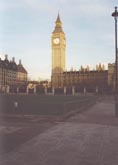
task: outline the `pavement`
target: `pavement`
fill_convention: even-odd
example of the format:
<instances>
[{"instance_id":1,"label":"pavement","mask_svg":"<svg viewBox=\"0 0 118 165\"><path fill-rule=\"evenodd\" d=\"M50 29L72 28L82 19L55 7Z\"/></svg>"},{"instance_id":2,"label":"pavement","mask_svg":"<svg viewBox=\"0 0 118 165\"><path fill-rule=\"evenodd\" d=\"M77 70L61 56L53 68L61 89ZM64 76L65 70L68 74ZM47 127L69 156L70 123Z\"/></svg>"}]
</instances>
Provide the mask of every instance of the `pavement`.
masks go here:
<instances>
[{"instance_id":1,"label":"pavement","mask_svg":"<svg viewBox=\"0 0 118 165\"><path fill-rule=\"evenodd\" d=\"M113 97L109 96L105 96L105 97L101 99L94 105L86 110L75 115L64 121L56 122L35 122L29 121L26 123L22 123L14 125L14 123L7 124L3 121L0 127L0 129L5 136L11 135L11 141L7 141L8 144L13 143L13 134L15 137L14 142L17 141L19 130L24 130L21 135L25 134L24 135L13 148L11 148L5 152L1 152L0 161L0 165L118 165L118 117L115 117L115 110L114 101ZM35 130L33 135L33 130ZM21 143L18 145L19 141ZM26 139L23 137L27 137Z\"/></svg>"}]
</instances>

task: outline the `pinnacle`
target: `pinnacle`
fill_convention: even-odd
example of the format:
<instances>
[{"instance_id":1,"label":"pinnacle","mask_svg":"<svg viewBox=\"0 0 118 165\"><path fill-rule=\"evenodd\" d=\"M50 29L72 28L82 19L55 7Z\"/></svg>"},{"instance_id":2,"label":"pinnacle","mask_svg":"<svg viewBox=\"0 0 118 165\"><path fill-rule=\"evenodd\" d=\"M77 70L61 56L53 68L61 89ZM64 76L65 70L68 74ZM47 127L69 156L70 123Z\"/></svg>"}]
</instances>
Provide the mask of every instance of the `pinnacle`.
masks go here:
<instances>
[{"instance_id":1,"label":"pinnacle","mask_svg":"<svg viewBox=\"0 0 118 165\"><path fill-rule=\"evenodd\" d=\"M61 23L60 17L59 12L57 18L56 23Z\"/></svg>"}]
</instances>

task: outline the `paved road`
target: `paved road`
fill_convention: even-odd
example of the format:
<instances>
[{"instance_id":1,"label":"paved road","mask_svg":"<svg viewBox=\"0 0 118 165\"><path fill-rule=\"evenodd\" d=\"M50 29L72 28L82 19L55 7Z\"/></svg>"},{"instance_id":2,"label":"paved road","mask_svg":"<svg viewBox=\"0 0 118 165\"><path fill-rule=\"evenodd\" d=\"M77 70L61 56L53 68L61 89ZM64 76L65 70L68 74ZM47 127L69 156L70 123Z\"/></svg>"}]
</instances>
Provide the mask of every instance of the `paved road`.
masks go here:
<instances>
[{"instance_id":1,"label":"paved road","mask_svg":"<svg viewBox=\"0 0 118 165\"><path fill-rule=\"evenodd\" d=\"M48 122L46 123L40 122L33 124L33 121L27 121L25 124L17 124L17 128L11 124L11 126L5 125L7 126L3 128L4 122L2 124L0 128L7 136L10 133L12 135L16 135L18 134L13 132L19 132L20 128L22 130L24 125L24 138L27 134L29 138L24 140L19 139L20 144L13 148L12 148L6 152L3 152L0 158L0 164L3 165L118 165L118 118L115 117L114 108L114 102L112 97L106 97L99 102L95 105L87 110L76 115L65 121L61 122L53 122L55 123ZM38 130L35 132L30 134L33 130ZM8 132L4 132L6 127ZM30 127L29 131L25 131ZM13 144L13 138L11 143ZM7 129L10 128L11 130Z\"/></svg>"}]
</instances>

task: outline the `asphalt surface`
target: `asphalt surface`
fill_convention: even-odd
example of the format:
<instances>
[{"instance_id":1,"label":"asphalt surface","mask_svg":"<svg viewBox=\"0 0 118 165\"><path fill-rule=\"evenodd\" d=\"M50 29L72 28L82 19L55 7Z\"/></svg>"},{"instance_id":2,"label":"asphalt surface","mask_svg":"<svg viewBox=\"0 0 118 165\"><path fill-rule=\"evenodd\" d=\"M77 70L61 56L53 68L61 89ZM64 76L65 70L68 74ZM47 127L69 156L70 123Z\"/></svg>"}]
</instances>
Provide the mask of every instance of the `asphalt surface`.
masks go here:
<instances>
[{"instance_id":1,"label":"asphalt surface","mask_svg":"<svg viewBox=\"0 0 118 165\"><path fill-rule=\"evenodd\" d=\"M86 111L81 112L73 116L68 119L62 121L50 120L43 120L39 118L22 116L9 116L1 117L0 124L0 160L0 165L118 165L118 117L115 117L115 113L114 100L112 96L106 97L103 98L93 106Z\"/></svg>"}]
</instances>

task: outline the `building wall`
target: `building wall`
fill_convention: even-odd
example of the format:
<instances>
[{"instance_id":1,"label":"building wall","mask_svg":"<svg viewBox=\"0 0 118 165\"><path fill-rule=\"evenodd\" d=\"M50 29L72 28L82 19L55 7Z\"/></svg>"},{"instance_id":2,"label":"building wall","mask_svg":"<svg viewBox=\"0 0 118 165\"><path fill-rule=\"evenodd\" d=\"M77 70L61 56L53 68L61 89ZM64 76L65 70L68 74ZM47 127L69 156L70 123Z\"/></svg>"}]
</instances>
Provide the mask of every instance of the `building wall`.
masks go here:
<instances>
[{"instance_id":1,"label":"building wall","mask_svg":"<svg viewBox=\"0 0 118 165\"><path fill-rule=\"evenodd\" d=\"M6 55L4 60L1 60L0 58L0 91L7 91L5 90L9 87L14 88L12 87L17 87L19 85L19 81L21 85L25 82L27 81L27 74L26 70L25 72L20 72L18 68L18 66L15 62L13 57L13 61L12 62L7 59L7 57Z\"/></svg>"},{"instance_id":2,"label":"building wall","mask_svg":"<svg viewBox=\"0 0 118 165\"><path fill-rule=\"evenodd\" d=\"M27 74L25 73L19 72L18 70L17 75L17 83L23 84L22 83L27 81Z\"/></svg>"},{"instance_id":3,"label":"building wall","mask_svg":"<svg viewBox=\"0 0 118 165\"><path fill-rule=\"evenodd\" d=\"M63 83L62 87L66 86L69 87L76 86L74 87L83 86L85 87L90 86L99 87L103 87L107 86L108 82L108 71L106 70L102 71L103 70L99 71L84 71L86 72L80 71L76 71L64 72L62 77L62 81Z\"/></svg>"}]
</instances>

